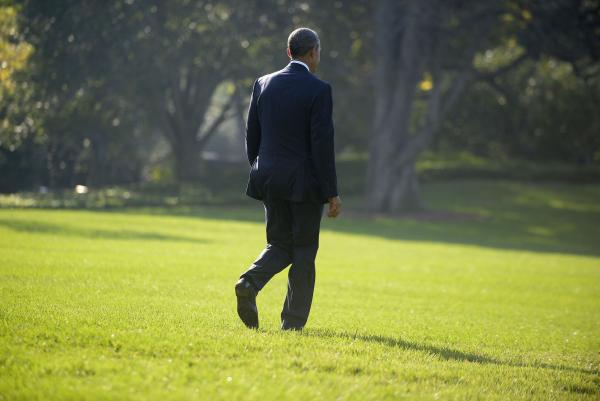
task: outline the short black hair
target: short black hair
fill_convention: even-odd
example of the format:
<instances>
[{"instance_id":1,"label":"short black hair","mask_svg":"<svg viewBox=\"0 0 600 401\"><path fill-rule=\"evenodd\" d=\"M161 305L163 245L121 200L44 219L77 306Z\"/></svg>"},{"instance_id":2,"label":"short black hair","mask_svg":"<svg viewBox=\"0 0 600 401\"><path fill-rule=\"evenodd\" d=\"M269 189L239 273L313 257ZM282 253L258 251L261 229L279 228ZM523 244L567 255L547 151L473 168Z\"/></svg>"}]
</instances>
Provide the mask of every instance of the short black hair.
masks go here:
<instances>
[{"instance_id":1,"label":"short black hair","mask_svg":"<svg viewBox=\"0 0 600 401\"><path fill-rule=\"evenodd\" d=\"M304 27L299 28L291 32L288 38L288 45L292 58L301 57L308 53L312 49L320 46L320 41L317 34L314 30Z\"/></svg>"}]
</instances>

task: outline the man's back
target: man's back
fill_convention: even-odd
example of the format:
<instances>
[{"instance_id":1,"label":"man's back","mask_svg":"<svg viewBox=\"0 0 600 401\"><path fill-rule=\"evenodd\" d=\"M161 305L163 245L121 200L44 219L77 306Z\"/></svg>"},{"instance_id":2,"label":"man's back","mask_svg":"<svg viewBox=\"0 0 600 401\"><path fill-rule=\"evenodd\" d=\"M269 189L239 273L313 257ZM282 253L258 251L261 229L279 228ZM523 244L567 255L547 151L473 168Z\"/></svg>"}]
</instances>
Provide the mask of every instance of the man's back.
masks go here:
<instances>
[{"instance_id":1,"label":"man's back","mask_svg":"<svg viewBox=\"0 0 600 401\"><path fill-rule=\"evenodd\" d=\"M315 260L319 246L320 225L325 203L329 202L328 217L336 217L340 211L341 201L337 193L334 150L331 85L314 76L320 60L320 41L315 31L301 26L288 36L287 55L293 60L284 69L261 77L255 81L249 108L246 129L246 150L251 167L246 194L262 201L264 206L267 246L240 277L235 286L238 316L248 328L259 328L259 322L256 296L272 277L290 265L286 295L281 313L281 329L286 330L302 330L307 321L311 307L316 275Z\"/></svg>"},{"instance_id":2,"label":"man's back","mask_svg":"<svg viewBox=\"0 0 600 401\"><path fill-rule=\"evenodd\" d=\"M285 199L293 201L312 201L326 203L330 197L337 196L337 188L334 152L331 85L318 78L299 63L292 62L283 69L258 78L254 84L246 128L246 148L251 168L246 192L248 196L258 199Z\"/></svg>"}]
</instances>

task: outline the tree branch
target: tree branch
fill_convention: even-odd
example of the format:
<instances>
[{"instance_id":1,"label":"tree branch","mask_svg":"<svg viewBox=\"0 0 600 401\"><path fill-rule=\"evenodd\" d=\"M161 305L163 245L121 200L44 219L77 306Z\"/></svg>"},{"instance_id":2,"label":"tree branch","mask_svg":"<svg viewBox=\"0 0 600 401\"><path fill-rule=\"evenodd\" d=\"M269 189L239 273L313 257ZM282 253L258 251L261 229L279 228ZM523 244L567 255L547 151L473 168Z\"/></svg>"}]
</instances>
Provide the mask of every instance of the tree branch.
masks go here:
<instances>
[{"instance_id":1,"label":"tree branch","mask_svg":"<svg viewBox=\"0 0 600 401\"><path fill-rule=\"evenodd\" d=\"M408 163L429 144L430 140L432 139L441 119L439 118L441 95L441 83L436 80L431 91L427 103L427 112L423 126L415 136L406 143L399 155L394 161L393 171L396 171ZM438 68L434 66L434 77L439 77L440 73Z\"/></svg>"},{"instance_id":2,"label":"tree branch","mask_svg":"<svg viewBox=\"0 0 600 401\"><path fill-rule=\"evenodd\" d=\"M412 162L417 154L425 149L431 141L448 112L460 97L464 90L468 82L472 77L475 71L472 65L472 61L476 52L487 38L491 30L490 24L481 24L479 31L467 50L464 59L468 61L463 67L458 76L453 82L442 102L441 86L441 82L434 82L434 86L428 100L426 120L423 126L402 148L399 152L399 156L394 160L393 169L400 169L409 162ZM434 51L432 54L434 76L440 77L435 81L441 81L441 67L439 63L439 58Z\"/></svg>"},{"instance_id":3,"label":"tree branch","mask_svg":"<svg viewBox=\"0 0 600 401\"><path fill-rule=\"evenodd\" d=\"M487 72L477 72L475 75L475 79L482 80L487 80L496 78L509 72L524 62L528 57L527 51L522 54L511 62L493 71Z\"/></svg>"},{"instance_id":4,"label":"tree branch","mask_svg":"<svg viewBox=\"0 0 600 401\"><path fill-rule=\"evenodd\" d=\"M237 84L234 88L234 92L223 106L218 117L213 120L209 128L208 127L200 138L200 127L198 128L198 132L197 137L199 137L198 142L200 147L204 147L210 138L216 133L219 126L226 120L231 116L226 113L231 109L235 99L235 93L237 90Z\"/></svg>"}]
</instances>

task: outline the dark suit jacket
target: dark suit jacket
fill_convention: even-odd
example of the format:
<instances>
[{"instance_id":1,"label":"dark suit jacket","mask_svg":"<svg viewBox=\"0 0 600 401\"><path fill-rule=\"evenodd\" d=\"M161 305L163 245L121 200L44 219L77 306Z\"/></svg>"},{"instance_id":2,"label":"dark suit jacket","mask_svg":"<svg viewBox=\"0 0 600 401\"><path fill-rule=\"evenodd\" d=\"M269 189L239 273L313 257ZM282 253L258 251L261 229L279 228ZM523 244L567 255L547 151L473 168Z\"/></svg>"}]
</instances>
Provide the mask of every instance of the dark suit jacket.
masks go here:
<instances>
[{"instance_id":1,"label":"dark suit jacket","mask_svg":"<svg viewBox=\"0 0 600 401\"><path fill-rule=\"evenodd\" d=\"M329 83L316 77L301 64L291 62L284 68L255 80L248 112L245 143L248 160L251 166L246 191L247 195L257 200L274 199L285 199L298 202L309 201L324 203L328 202L328 197L338 196L334 149L334 129L332 117L332 89Z\"/></svg>"}]
</instances>

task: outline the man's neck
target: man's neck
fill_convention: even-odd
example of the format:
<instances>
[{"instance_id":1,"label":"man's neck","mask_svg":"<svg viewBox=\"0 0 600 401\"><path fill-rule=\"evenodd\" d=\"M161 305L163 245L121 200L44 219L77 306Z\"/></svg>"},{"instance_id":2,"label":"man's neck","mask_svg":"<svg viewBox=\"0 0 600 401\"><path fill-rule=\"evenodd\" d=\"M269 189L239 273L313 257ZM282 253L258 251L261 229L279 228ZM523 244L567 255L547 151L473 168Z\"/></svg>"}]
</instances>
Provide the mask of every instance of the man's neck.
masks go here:
<instances>
[{"instance_id":1,"label":"man's neck","mask_svg":"<svg viewBox=\"0 0 600 401\"><path fill-rule=\"evenodd\" d=\"M294 62L299 63L303 65L307 68L308 71L310 71L310 69L307 63L304 61L297 59L291 59L290 62Z\"/></svg>"}]
</instances>

